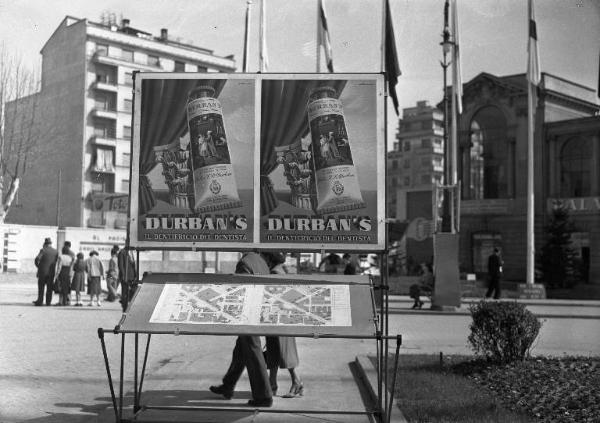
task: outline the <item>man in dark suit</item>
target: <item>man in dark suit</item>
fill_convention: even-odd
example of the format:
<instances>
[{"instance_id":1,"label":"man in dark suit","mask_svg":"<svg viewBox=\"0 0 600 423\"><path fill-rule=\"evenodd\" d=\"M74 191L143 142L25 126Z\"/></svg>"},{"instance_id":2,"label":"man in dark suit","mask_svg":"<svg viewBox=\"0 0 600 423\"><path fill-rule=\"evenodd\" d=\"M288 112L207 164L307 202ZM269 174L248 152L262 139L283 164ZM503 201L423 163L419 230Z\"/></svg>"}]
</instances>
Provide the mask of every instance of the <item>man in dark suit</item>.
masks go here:
<instances>
[{"instance_id":1,"label":"man in dark suit","mask_svg":"<svg viewBox=\"0 0 600 423\"><path fill-rule=\"evenodd\" d=\"M489 285L488 290L486 294L486 298L490 298L494 292L494 299L500 299L500 280L502 269L503 262L499 254L499 248L494 248L493 252L488 258L488 269Z\"/></svg>"},{"instance_id":2,"label":"man in dark suit","mask_svg":"<svg viewBox=\"0 0 600 423\"><path fill-rule=\"evenodd\" d=\"M117 252L117 257L119 276L119 282L121 285L121 297L120 302L124 313L127 309L128 305L137 288L137 273L135 261L129 248L127 246Z\"/></svg>"},{"instance_id":3,"label":"man in dark suit","mask_svg":"<svg viewBox=\"0 0 600 423\"><path fill-rule=\"evenodd\" d=\"M44 298L44 288L46 288L45 298L45 302L47 306L51 305L53 293L53 283L56 269L55 269L58 256L58 251L51 246L52 242L50 238L46 238L43 247L35 258L35 264L37 268L38 286L38 299L32 303L36 306L42 306Z\"/></svg>"},{"instance_id":4,"label":"man in dark suit","mask_svg":"<svg viewBox=\"0 0 600 423\"><path fill-rule=\"evenodd\" d=\"M272 407L272 392L259 336L238 336L229 368L222 380L222 385L210 386L210 390L216 394L222 395L227 399L233 398L235 385L246 367L249 376L252 394L252 399L248 401L248 405L256 407ZM237 264L235 273L250 274L270 274L270 270L265 260L258 253L250 252L244 255Z\"/></svg>"}]
</instances>

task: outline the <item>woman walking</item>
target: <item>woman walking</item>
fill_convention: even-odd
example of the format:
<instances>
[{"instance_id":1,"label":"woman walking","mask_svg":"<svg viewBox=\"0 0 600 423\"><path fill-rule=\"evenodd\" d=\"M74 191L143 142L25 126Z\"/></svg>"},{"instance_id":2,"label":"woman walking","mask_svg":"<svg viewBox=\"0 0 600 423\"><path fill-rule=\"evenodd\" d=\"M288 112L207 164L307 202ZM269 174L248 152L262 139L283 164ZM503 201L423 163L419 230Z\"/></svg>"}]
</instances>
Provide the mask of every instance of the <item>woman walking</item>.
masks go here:
<instances>
[{"instance_id":1,"label":"woman walking","mask_svg":"<svg viewBox=\"0 0 600 423\"><path fill-rule=\"evenodd\" d=\"M303 396L304 391L304 387L296 369L299 363L296 341L294 337L281 337L267 336L265 358L267 367L269 370L269 380L274 396L278 390L277 380L278 368L288 369L292 382L292 385L288 393L282 396L284 398L293 398L299 396ZM278 252L263 252L262 254L270 269L271 274L285 274L287 273L283 264L285 261L285 255Z\"/></svg>"}]
</instances>

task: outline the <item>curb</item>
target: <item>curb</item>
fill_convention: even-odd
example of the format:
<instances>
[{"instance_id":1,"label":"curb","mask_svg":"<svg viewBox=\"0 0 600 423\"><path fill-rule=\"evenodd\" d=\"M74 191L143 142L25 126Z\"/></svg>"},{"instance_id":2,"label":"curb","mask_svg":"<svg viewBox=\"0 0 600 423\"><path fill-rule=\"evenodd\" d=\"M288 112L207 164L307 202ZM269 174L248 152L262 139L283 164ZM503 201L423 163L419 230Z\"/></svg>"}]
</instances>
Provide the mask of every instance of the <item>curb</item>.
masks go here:
<instances>
[{"instance_id":1,"label":"curb","mask_svg":"<svg viewBox=\"0 0 600 423\"><path fill-rule=\"evenodd\" d=\"M377 372L370 359L365 355L357 355L355 361L359 375L366 389L371 401L376 404L377 400ZM392 410L390 418L390 423L408 423L397 403L392 404Z\"/></svg>"}]
</instances>

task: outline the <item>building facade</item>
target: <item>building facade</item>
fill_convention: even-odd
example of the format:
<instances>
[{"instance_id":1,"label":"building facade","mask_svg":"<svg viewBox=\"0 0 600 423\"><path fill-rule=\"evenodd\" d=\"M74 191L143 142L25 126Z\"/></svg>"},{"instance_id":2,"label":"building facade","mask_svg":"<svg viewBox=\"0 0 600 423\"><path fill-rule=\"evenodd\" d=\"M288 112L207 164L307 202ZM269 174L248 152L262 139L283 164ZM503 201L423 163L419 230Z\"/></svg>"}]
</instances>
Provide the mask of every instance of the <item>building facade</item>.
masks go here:
<instances>
[{"instance_id":1,"label":"building facade","mask_svg":"<svg viewBox=\"0 0 600 423\"><path fill-rule=\"evenodd\" d=\"M403 109L403 115L400 121L393 150L387 153L387 216L395 220L401 230L397 233L391 230L389 239L393 247L394 267L398 274L413 274L417 272L419 263L431 263L433 254L432 231L432 191L434 184L442 184L444 171L444 149L443 112L429 105L427 101L418 101L415 107Z\"/></svg>"},{"instance_id":2,"label":"building facade","mask_svg":"<svg viewBox=\"0 0 600 423\"><path fill-rule=\"evenodd\" d=\"M526 273L527 151L527 88L525 74L500 77L483 73L464 84L463 111L458 124L458 159L462 198L460 212L460 244L459 263L462 271L486 273L487 258L494 246L500 247L505 262L504 273L507 280L524 281ZM546 241L545 228L550 221L552 208L561 204L571 209L571 217L578 232L572 235L573 245L583 262L585 280L600 284L600 111L596 91L543 72L537 92L535 111L534 151L535 249L538 254Z\"/></svg>"},{"instance_id":3,"label":"building facade","mask_svg":"<svg viewBox=\"0 0 600 423\"><path fill-rule=\"evenodd\" d=\"M41 90L36 94L38 107L46 112L41 122L35 122L43 127L40 143L45 147L27 155L27 170L22 180L18 196L6 219L7 223L126 229L131 155L133 78L136 71L185 72L232 72L237 68L233 57L218 57L210 50L177 41L169 36L168 30L163 28L158 36L133 28L126 18L119 24L101 24L66 16L42 49ZM12 110L20 110L15 103Z\"/></svg>"}]
</instances>

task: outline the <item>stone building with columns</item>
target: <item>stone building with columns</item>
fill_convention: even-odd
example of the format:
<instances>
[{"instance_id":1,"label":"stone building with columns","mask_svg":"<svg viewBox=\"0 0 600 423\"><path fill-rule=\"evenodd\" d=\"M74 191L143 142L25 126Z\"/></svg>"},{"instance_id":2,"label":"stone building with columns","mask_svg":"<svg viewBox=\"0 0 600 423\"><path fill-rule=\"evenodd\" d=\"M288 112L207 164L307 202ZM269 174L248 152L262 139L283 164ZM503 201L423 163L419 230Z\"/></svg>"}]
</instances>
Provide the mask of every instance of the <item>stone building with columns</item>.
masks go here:
<instances>
[{"instance_id":1,"label":"stone building with columns","mask_svg":"<svg viewBox=\"0 0 600 423\"><path fill-rule=\"evenodd\" d=\"M527 90L525 74L503 76L481 73L463 85L463 111L458 124L458 173L461 189L459 265L463 271L481 273L486 271L487 258L494 246L500 247L505 263L504 270L505 280L524 281L526 277L527 149ZM538 253L546 240L545 228L550 220L552 207L564 203L571 211L571 216L577 232L572 235L573 245L584 263L584 278L591 283L600 283L600 108L595 90L543 72L538 90L535 111L534 159L535 227L535 248Z\"/></svg>"}]
</instances>

